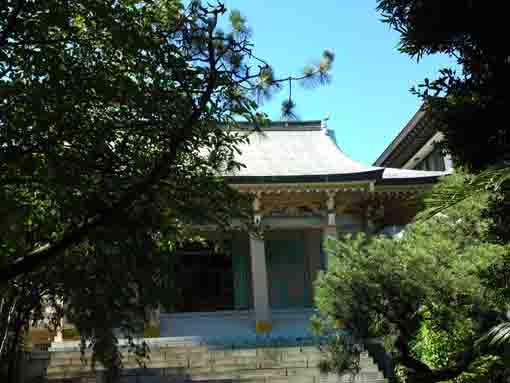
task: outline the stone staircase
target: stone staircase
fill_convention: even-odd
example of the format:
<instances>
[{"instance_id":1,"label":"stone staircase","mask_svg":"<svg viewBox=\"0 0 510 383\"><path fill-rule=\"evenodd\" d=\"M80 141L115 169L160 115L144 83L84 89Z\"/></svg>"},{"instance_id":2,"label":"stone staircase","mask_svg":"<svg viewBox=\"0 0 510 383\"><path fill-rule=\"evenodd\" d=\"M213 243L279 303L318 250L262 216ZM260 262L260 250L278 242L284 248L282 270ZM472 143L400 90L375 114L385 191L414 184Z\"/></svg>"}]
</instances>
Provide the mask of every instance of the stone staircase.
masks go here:
<instances>
[{"instance_id":1,"label":"stone staircase","mask_svg":"<svg viewBox=\"0 0 510 383\"><path fill-rule=\"evenodd\" d=\"M141 368L132 354L123 355L124 367L120 383L154 383L217 382L270 383L319 383L348 382L371 383L388 383L368 353L361 354L360 373L354 377L350 375L339 376L322 374L317 366L322 357L320 351L314 346L276 347L260 347L229 349L199 345L180 345L151 348L150 360L146 362L146 368ZM45 375L48 382L91 383L103 383L101 366L96 366L96 372L91 371L90 366L84 366L77 351L50 352Z\"/></svg>"}]
</instances>

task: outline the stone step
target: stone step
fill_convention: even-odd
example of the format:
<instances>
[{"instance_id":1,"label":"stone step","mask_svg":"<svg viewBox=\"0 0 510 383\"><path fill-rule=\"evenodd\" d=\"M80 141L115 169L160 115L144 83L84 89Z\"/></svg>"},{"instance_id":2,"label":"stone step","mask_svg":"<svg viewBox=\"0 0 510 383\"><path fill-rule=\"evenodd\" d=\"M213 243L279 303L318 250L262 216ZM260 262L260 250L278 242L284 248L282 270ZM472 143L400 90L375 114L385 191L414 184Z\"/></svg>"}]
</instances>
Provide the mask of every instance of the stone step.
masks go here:
<instances>
[{"instance_id":1,"label":"stone step","mask_svg":"<svg viewBox=\"0 0 510 383\"><path fill-rule=\"evenodd\" d=\"M48 381L56 380L69 379L69 380L74 379L88 377L95 377L97 373L98 372L93 372L89 371L85 372L78 372L76 371L72 372L66 371L68 372L48 372L45 377Z\"/></svg>"},{"instance_id":2,"label":"stone step","mask_svg":"<svg viewBox=\"0 0 510 383\"><path fill-rule=\"evenodd\" d=\"M319 383L388 383L388 380L381 377L365 376L357 376L353 379L352 375L348 374L343 375L339 377L333 374L328 374L324 375L319 375Z\"/></svg>"},{"instance_id":3,"label":"stone step","mask_svg":"<svg viewBox=\"0 0 510 383\"><path fill-rule=\"evenodd\" d=\"M302 353L290 354L280 354L275 352L255 353L250 353L244 352L250 350L242 350L242 352L214 352L201 354L177 355L158 352L152 352L149 356L148 363L165 361L172 362L177 366L188 366L186 365L197 366L212 364L228 364L249 365L255 362L259 363L266 362L297 362L309 360L312 361L319 361L324 357L319 354L310 355ZM68 358L63 358L62 355L52 355L50 364L56 366L81 365L82 361L78 355L73 354ZM132 354L127 354L122 357L124 362L136 361L136 357Z\"/></svg>"},{"instance_id":4,"label":"stone step","mask_svg":"<svg viewBox=\"0 0 510 383\"><path fill-rule=\"evenodd\" d=\"M379 371L362 371L357 374L356 379L358 379L361 381L374 381L378 379L382 379L384 378L383 374Z\"/></svg>"},{"instance_id":5,"label":"stone step","mask_svg":"<svg viewBox=\"0 0 510 383\"><path fill-rule=\"evenodd\" d=\"M93 373L92 369L89 367L70 366L65 368L59 367L49 367L46 371L46 376L64 376L68 377L77 375ZM105 369L101 366L97 366L95 371L102 371Z\"/></svg>"},{"instance_id":6,"label":"stone step","mask_svg":"<svg viewBox=\"0 0 510 383\"><path fill-rule=\"evenodd\" d=\"M202 360L189 363L185 360L176 360L154 359L146 361L141 365L134 359L123 360L123 365L126 369L144 366L148 368L176 368L187 369L202 368L220 371L230 371L236 369L253 369L276 368L317 368L319 365L319 360L313 360L301 359L277 361L271 360L252 360L246 359L241 362L237 360ZM79 371L88 369L88 367L83 365L81 361L75 360L67 361L64 360L50 363L47 370L51 372L66 371ZM365 363L360 365L361 372L379 372L378 366L373 362L369 364ZM101 369L101 363L96 363L97 369Z\"/></svg>"},{"instance_id":7,"label":"stone step","mask_svg":"<svg viewBox=\"0 0 510 383\"><path fill-rule=\"evenodd\" d=\"M283 369L279 368L269 369L235 370L230 372L224 371L222 372L193 370L189 372L189 376L193 381L197 381L211 379L221 379L250 380L257 379L280 378L313 377L319 374L318 370L305 368L299 369Z\"/></svg>"},{"instance_id":8,"label":"stone step","mask_svg":"<svg viewBox=\"0 0 510 383\"><path fill-rule=\"evenodd\" d=\"M153 376L140 378L134 377L125 377L121 378L120 383L233 383L231 382L240 383L319 383L319 379L316 377L289 377L267 378L232 378L234 377L222 378L221 376L213 377L205 377L204 379L196 380L190 380L186 378L178 378L180 379L169 378L165 376ZM96 383L95 381L90 383Z\"/></svg>"},{"instance_id":9,"label":"stone step","mask_svg":"<svg viewBox=\"0 0 510 383\"><path fill-rule=\"evenodd\" d=\"M319 376L293 376L291 377L290 377L267 378L265 382L268 383L318 383L319 381Z\"/></svg>"},{"instance_id":10,"label":"stone step","mask_svg":"<svg viewBox=\"0 0 510 383\"><path fill-rule=\"evenodd\" d=\"M163 358L170 359L197 358L215 358L260 357L265 358L273 356L280 358L293 358L305 356L310 358L315 357L321 357L323 354L316 348L295 348L291 349L287 348L270 348L256 349L220 350L211 349L191 350L186 349L178 351L167 348L162 349L151 349L149 356L154 359L159 359ZM81 352L52 352L51 359L81 359ZM361 360L372 360L367 354L361 354ZM123 358L130 358L133 354L122 352ZM90 351L84 354L87 359L91 357Z\"/></svg>"},{"instance_id":11,"label":"stone step","mask_svg":"<svg viewBox=\"0 0 510 383\"><path fill-rule=\"evenodd\" d=\"M311 372L297 371L290 374L286 374L282 371L268 369L261 371L243 371L236 373L206 373L176 374L173 376L165 372L160 375L148 373L144 374L141 370L136 374L124 374L119 382L126 383L164 383L171 382L194 383L203 382L211 383L221 381L231 381L247 383L336 383L340 382L345 383L389 383L386 379L374 376L357 376L353 381L351 376L345 376L341 378L334 376L329 376L329 378L325 378L316 371ZM89 374L81 374L81 382L101 383L102 379L97 379L95 374L87 373ZM69 375L49 375L47 380L51 381L56 379L60 380L72 377Z\"/></svg>"},{"instance_id":12,"label":"stone step","mask_svg":"<svg viewBox=\"0 0 510 383\"><path fill-rule=\"evenodd\" d=\"M203 381L208 382L226 380L250 383L260 382L267 383L313 383L328 382L319 372L318 363L326 357L317 347L267 347L244 349L227 349L211 348L204 346L171 346L152 349L148 360L144 361L147 369L142 369L133 354L123 353L123 378L128 379L139 376L141 382L146 383L146 378L150 377L150 382L155 381L162 375L177 382L176 378L180 377L185 380L196 382ZM81 376L95 383L95 372L91 371L90 367L82 364L80 352L70 351L51 352L47 375L48 379L69 378ZM367 353L362 353L360 357L360 372L354 382L365 383L387 383L373 360ZM102 366L97 362L96 371L102 371ZM90 351L84 355L90 360ZM338 377L335 377L334 382L339 382ZM347 382L353 379L349 376Z\"/></svg>"}]
</instances>

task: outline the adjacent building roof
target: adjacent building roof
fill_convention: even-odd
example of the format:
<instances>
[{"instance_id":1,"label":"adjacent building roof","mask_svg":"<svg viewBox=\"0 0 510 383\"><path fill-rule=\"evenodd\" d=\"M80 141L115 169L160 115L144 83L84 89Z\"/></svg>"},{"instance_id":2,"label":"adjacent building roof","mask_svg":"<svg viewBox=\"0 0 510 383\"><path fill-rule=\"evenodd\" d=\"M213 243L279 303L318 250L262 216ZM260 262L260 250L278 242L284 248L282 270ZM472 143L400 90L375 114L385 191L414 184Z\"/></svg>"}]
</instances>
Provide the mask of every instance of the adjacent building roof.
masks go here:
<instances>
[{"instance_id":1,"label":"adjacent building roof","mask_svg":"<svg viewBox=\"0 0 510 383\"><path fill-rule=\"evenodd\" d=\"M404 166L420 148L424 146L437 132L432 119L426 112L422 106L389 145L374 163L374 166L393 167L399 168Z\"/></svg>"},{"instance_id":2,"label":"adjacent building roof","mask_svg":"<svg viewBox=\"0 0 510 383\"><path fill-rule=\"evenodd\" d=\"M368 166L349 158L336 143L332 132L322 127L321 121L307 121L303 122L274 122L260 132L250 132L248 125L240 130L241 134L249 134L249 143L240 146L236 160L246 166L233 174L227 174L228 181L236 184L318 182L371 181L390 184L428 183L435 182L442 173L438 172L414 171Z\"/></svg>"},{"instance_id":3,"label":"adjacent building roof","mask_svg":"<svg viewBox=\"0 0 510 383\"><path fill-rule=\"evenodd\" d=\"M436 182L439 177L450 174L450 172L446 171L433 171L413 170L393 168L384 168L383 179L378 183L388 184L399 185L423 183L423 184Z\"/></svg>"}]
</instances>

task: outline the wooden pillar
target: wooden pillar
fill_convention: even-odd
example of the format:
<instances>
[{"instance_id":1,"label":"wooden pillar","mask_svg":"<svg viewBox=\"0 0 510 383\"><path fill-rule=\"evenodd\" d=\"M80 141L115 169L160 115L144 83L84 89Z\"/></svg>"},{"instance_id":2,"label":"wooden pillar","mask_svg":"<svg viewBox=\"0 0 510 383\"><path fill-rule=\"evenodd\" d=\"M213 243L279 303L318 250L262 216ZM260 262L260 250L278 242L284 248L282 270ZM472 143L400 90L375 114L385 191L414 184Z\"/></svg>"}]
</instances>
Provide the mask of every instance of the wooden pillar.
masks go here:
<instances>
[{"instance_id":1,"label":"wooden pillar","mask_svg":"<svg viewBox=\"0 0 510 383\"><path fill-rule=\"evenodd\" d=\"M381 206L377 207L375 203L376 202L372 202L367 205L364 212L363 223L363 230L366 235L369 236L373 234L375 229L374 222L374 218L378 213L380 214L384 214L384 208Z\"/></svg>"},{"instance_id":2,"label":"wooden pillar","mask_svg":"<svg viewBox=\"0 0 510 383\"><path fill-rule=\"evenodd\" d=\"M252 273L252 284L253 298L256 326L256 331L259 333L270 332L272 329L270 314L269 298L268 279L264 239L259 237L255 234L250 234L250 253ZM262 217L260 213L260 196L257 195L253 204L255 225L260 225Z\"/></svg>"},{"instance_id":3,"label":"wooden pillar","mask_svg":"<svg viewBox=\"0 0 510 383\"><path fill-rule=\"evenodd\" d=\"M336 192L328 192L327 195L328 199L327 200L327 224L323 231L323 249L325 249L327 241L330 239L334 240L338 238L336 222L336 207L335 200ZM327 270L328 264L328 260L327 253L325 253L324 261L324 265Z\"/></svg>"}]
</instances>

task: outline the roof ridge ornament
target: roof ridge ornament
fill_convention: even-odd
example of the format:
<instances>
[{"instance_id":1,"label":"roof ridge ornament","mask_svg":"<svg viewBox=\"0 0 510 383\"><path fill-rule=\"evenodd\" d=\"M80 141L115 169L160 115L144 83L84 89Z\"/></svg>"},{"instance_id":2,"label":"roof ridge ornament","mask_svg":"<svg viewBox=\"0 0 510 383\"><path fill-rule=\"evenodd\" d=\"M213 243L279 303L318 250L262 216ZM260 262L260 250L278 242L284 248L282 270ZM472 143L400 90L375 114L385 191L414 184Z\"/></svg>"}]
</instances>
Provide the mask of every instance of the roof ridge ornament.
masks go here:
<instances>
[{"instance_id":1,"label":"roof ridge ornament","mask_svg":"<svg viewBox=\"0 0 510 383\"><path fill-rule=\"evenodd\" d=\"M321 120L321 127L326 133L328 130L328 122L331 116L330 112L329 114L328 112L325 117Z\"/></svg>"},{"instance_id":2,"label":"roof ridge ornament","mask_svg":"<svg viewBox=\"0 0 510 383\"><path fill-rule=\"evenodd\" d=\"M329 129L328 126L328 121L329 121L331 117L331 113L327 113L325 117L321 120L321 129L324 133L327 136L331 139L336 146L340 149L340 148L336 139L335 131L333 129Z\"/></svg>"}]
</instances>

